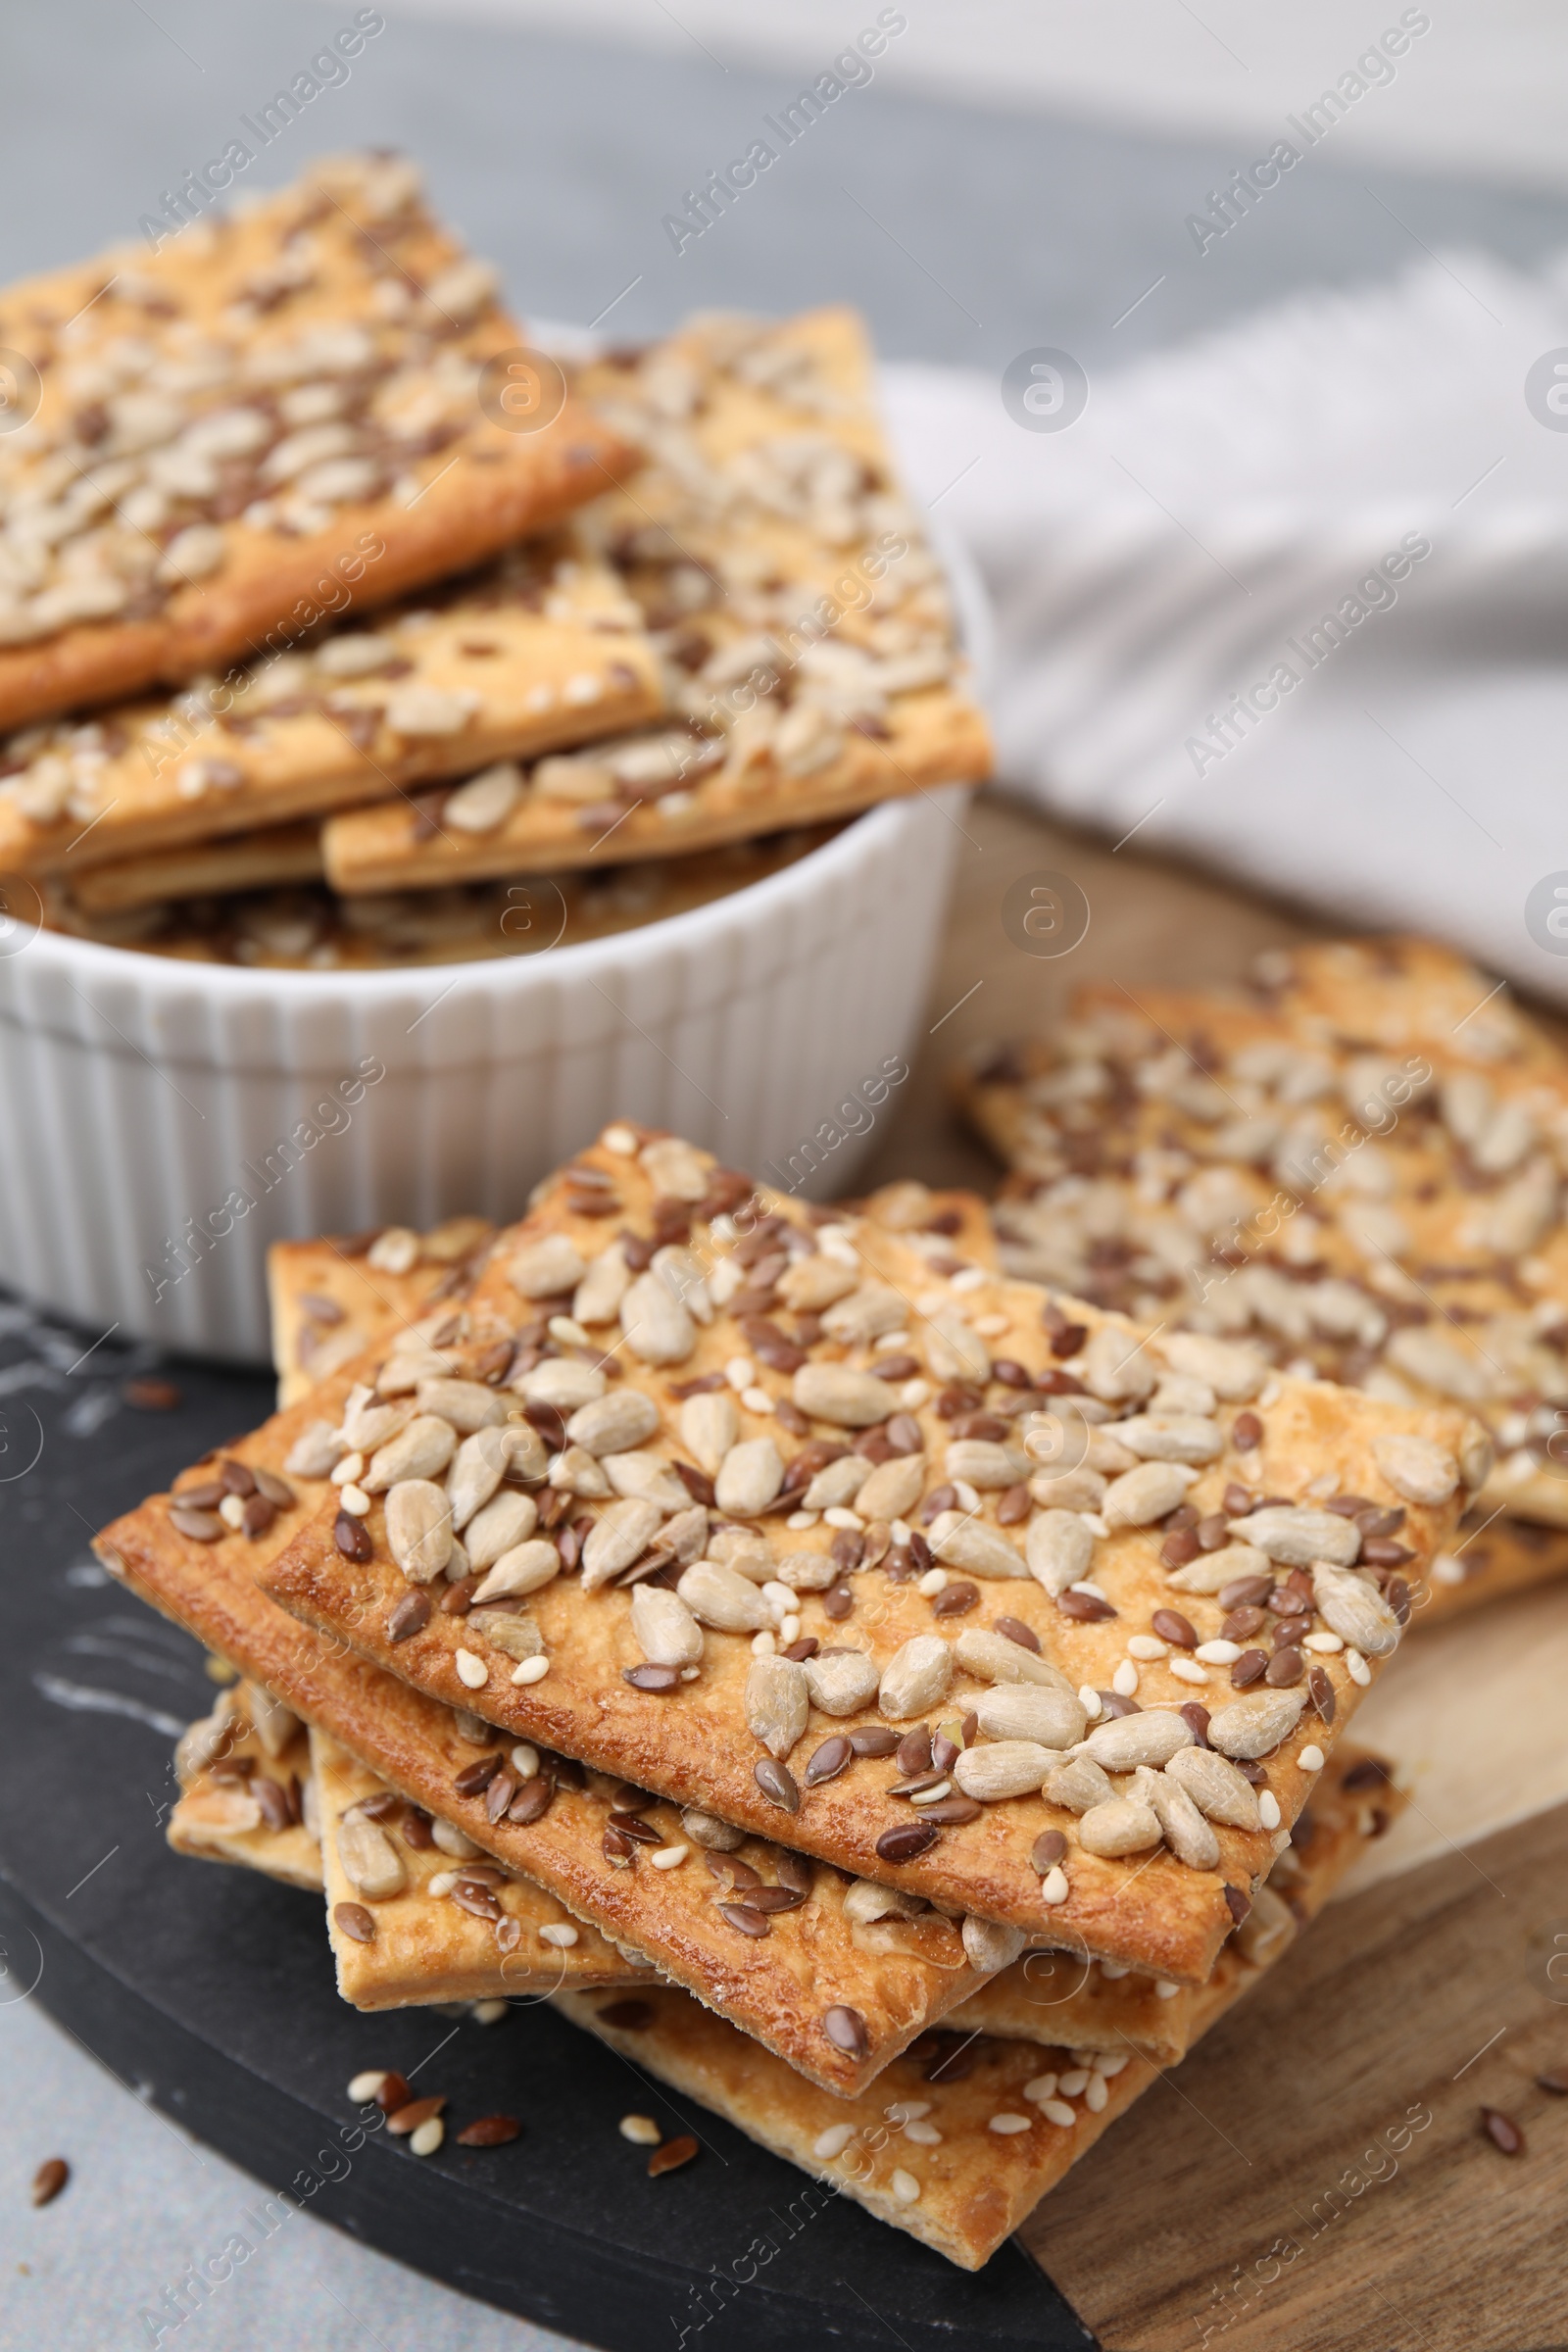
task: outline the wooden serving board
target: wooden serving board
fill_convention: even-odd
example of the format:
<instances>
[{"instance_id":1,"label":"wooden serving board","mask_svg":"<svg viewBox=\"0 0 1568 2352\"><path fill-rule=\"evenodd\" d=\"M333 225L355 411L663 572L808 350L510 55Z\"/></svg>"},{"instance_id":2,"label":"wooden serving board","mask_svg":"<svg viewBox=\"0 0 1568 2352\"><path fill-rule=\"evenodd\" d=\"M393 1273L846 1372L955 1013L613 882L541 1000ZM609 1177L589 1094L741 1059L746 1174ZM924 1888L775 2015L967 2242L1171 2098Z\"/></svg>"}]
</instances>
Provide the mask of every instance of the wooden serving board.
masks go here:
<instances>
[{"instance_id":1,"label":"wooden serving board","mask_svg":"<svg viewBox=\"0 0 1568 2352\"><path fill-rule=\"evenodd\" d=\"M1031 2220L1023 2238L1109 2352L1153 2352L1222 2344L1232 2352L1524 2352L1568 2341L1568 2281L1555 2216L1568 2190L1568 2100L1537 2086L1537 2072L1568 2063L1568 1590L1556 1586L1411 1640L1356 1719L1356 1737L1394 1761L1411 1801L1388 1836L1362 1857L1340 1898L1265 1983L1135 2110ZM1481 2131L1482 2105L1499 2108L1523 2128L1525 2151L1505 2157Z\"/></svg>"},{"instance_id":2,"label":"wooden serving board","mask_svg":"<svg viewBox=\"0 0 1568 2352\"><path fill-rule=\"evenodd\" d=\"M1568 1936L1568 1810L1561 1806L1331 1907L1288 1958L1168 2079L1154 2087L1030 2220L1023 2240L1108 2352L1533 2352L1568 2341L1568 2288L1560 2220L1568 2193L1568 2101L1536 2086L1538 2071L1568 2064L1568 2016L1545 1973L1553 1929ZM1481 2131L1482 2105L1502 2109L1525 2132L1524 2152L1505 2157Z\"/></svg>"}]
</instances>

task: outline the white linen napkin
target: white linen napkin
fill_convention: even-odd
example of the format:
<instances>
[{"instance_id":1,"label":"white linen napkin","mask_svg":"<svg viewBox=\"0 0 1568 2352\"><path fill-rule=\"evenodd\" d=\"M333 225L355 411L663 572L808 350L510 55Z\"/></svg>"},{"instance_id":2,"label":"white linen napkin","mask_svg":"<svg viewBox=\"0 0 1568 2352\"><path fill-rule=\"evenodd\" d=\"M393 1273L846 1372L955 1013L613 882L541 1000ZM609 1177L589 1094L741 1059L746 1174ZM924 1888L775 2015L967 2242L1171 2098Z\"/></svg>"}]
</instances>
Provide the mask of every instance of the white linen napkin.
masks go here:
<instances>
[{"instance_id":1,"label":"white linen napkin","mask_svg":"<svg viewBox=\"0 0 1568 2352\"><path fill-rule=\"evenodd\" d=\"M1003 782L1059 813L1141 847L1168 846L1312 906L1348 926L1403 926L1437 933L1528 987L1568 1001L1568 937L1547 929L1554 880L1568 881L1568 259L1531 277L1476 252L1428 257L1396 283L1299 295L1247 321L1091 379L1087 408L1066 429L1028 430L1006 411L999 383L962 371L901 363L885 369L887 411L911 485L977 560L996 607L998 655L993 702Z\"/></svg>"}]
</instances>

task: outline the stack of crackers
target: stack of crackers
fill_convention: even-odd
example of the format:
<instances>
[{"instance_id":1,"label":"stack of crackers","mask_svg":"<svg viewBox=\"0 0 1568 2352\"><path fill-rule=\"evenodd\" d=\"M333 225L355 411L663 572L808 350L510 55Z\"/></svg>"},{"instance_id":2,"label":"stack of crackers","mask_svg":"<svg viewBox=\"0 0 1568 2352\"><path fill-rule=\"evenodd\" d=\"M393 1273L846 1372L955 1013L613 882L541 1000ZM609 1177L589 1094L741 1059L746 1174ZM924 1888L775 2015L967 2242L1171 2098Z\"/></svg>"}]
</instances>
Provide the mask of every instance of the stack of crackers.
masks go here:
<instances>
[{"instance_id":1,"label":"stack of crackers","mask_svg":"<svg viewBox=\"0 0 1568 2352\"><path fill-rule=\"evenodd\" d=\"M944 580L894 474L871 396L869 349L853 313L823 310L780 324L708 316L660 344L563 368L527 347L484 268L432 220L406 162L353 156L319 163L285 192L185 227L158 252L117 253L0 292L0 340L26 357L18 404L33 411L0 441L0 873L30 885L55 926L167 954L316 968L514 954L674 912L762 874L880 799L987 774L987 730L966 694Z\"/></svg>"},{"instance_id":2,"label":"stack of crackers","mask_svg":"<svg viewBox=\"0 0 1568 2352\"><path fill-rule=\"evenodd\" d=\"M1139 2093L1279 1957L1397 1801L1386 1767L1345 1740L1356 1708L1420 1614L1441 1604L1460 1515L1493 1473L1492 1439L1464 1401L1373 1396L1272 1361L1248 1336L1155 1326L999 1266L981 1204L902 1183L854 1207L807 1207L680 1139L618 1121L541 1187L521 1223L278 1248L271 1265L283 1399L279 1413L104 1532L99 1556L129 1588L193 1630L244 1678L183 1743L176 1844L321 1887L341 1992L361 2008L548 1993L564 2016L882 2219L975 2269Z\"/></svg>"}]
</instances>

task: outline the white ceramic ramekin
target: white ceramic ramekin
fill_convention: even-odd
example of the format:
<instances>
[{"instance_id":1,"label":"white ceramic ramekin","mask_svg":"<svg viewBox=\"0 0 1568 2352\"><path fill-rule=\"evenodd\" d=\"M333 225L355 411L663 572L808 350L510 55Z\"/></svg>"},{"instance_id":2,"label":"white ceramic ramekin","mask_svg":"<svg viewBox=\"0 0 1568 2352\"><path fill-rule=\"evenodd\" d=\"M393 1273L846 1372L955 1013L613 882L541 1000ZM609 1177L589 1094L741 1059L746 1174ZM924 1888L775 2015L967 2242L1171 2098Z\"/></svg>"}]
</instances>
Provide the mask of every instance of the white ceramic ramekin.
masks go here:
<instances>
[{"instance_id":1,"label":"white ceramic ramekin","mask_svg":"<svg viewBox=\"0 0 1568 2352\"><path fill-rule=\"evenodd\" d=\"M223 1359L263 1362L270 1354L264 1250L276 1238L406 1224L424 1229L454 1215L517 1216L534 1183L619 1114L685 1134L747 1172L780 1169L826 1125L845 1135L799 1190L818 1199L843 1192L898 1095L885 1070L908 1061L939 941L963 793L955 787L882 805L770 877L662 922L541 955L402 970L301 972L187 962L0 924L0 1282L96 1328ZM967 557L933 532L952 582L962 639L980 689L990 671L990 612Z\"/></svg>"},{"instance_id":2,"label":"white ceramic ramekin","mask_svg":"<svg viewBox=\"0 0 1568 2352\"><path fill-rule=\"evenodd\" d=\"M307 973L199 964L112 949L44 930L0 963L0 1280L82 1321L208 1355L260 1361L269 1353L264 1247L280 1236L435 1223L455 1213L520 1214L532 1184L618 1113L688 1135L745 1170L791 1153L885 1065L909 1054L947 899L957 792L887 803L783 871L686 913L610 938L530 956L395 971ZM813 1194L844 1190L871 1129L829 1151ZM872 1120L875 1109L849 1112L841 1127Z\"/></svg>"}]
</instances>

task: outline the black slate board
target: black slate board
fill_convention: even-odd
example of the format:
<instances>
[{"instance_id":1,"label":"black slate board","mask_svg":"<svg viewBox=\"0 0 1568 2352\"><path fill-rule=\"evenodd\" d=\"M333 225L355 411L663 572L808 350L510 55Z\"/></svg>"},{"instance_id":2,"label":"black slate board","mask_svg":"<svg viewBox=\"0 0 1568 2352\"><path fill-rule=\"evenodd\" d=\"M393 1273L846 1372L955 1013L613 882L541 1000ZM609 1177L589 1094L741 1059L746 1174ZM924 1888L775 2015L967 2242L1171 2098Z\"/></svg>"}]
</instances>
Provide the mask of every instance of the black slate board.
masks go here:
<instances>
[{"instance_id":1,"label":"black slate board","mask_svg":"<svg viewBox=\"0 0 1568 2352\"><path fill-rule=\"evenodd\" d=\"M983 2352L1016 2345L1074 2352L1091 2340L1053 2286L1013 2244L973 2278L872 2220L662 2088L539 2004L522 2007L494 2029L431 2011L361 2018L337 1998L317 1897L170 1853L162 1829L172 1796L172 1739L214 1699L199 1644L126 1595L90 1558L94 1529L270 1409L270 1384L259 1376L172 1364L180 1405L151 1414L123 1402L123 1382L154 1359L92 1339L0 1304L0 1553L8 1635L0 1651L0 1999L32 1994L128 2085L252 2174L266 2192L292 2189L308 2210L450 2285L612 2351L788 2352L819 2339L862 2352ZM520 2140L500 2151L446 2150L425 2162L381 2135L360 2139L345 2085L366 2066L391 2066L449 2096L456 2116L511 2111L525 2120ZM614 2126L628 2108L647 2110L705 2143L698 2162L654 2183Z\"/></svg>"}]
</instances>

